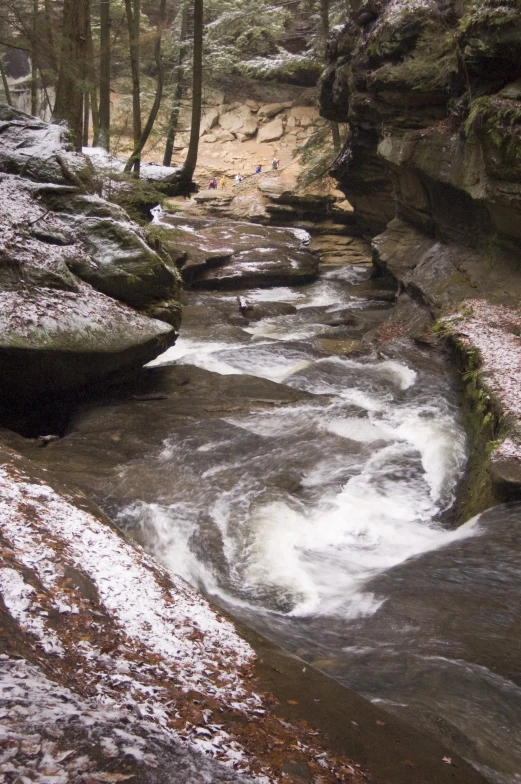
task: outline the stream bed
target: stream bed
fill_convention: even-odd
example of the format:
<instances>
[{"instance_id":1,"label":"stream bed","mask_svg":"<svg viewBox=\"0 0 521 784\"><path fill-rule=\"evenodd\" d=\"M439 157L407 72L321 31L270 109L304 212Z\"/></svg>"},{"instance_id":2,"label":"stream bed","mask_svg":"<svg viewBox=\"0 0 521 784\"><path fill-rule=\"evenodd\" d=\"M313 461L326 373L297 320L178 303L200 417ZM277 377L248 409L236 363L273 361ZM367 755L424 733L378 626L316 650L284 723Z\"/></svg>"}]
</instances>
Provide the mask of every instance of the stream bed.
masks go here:
<instances>
[{"instance_id":1,"label":"stream bed","mask_svg":"<svg viewBox=\"0 0 521 784\"><path fill-rule=\"evenodd\" d=\"M150 421L150 431L162 431L161 446L151 459L126 425L115 433L127 410L121 407L87 417L67 465L84 449L91 466L96 462L85 445L92 437L94 417L99 416L115 450L134 440L133 455L124 465L119 451L117 473L97 484L94 493L107 510L167 566L207 594L226 611L352 689L434 736L474 764L492 781L505 784L521 783L521 673L520 669L521 601L519 506L497 507L455 529L454 524L458 487L465 469L467 451L453 369L439 351L406 339L391 339L379 353L356 350L364 333L383 324L392 305L370 278L368 266L324 265L317 282L307 285L233 291L189 291L182 334L175 346L152 363L153 368L184 368L196 394L199 374L204 371L207 387L225 377L263 380L255 406L234 405L233 397L209 400L202 420L191 411L179 425ZM278 400L269 382L292 392ZM137 443L144 453L136 458Z\"/></svg>"}]
</instances>

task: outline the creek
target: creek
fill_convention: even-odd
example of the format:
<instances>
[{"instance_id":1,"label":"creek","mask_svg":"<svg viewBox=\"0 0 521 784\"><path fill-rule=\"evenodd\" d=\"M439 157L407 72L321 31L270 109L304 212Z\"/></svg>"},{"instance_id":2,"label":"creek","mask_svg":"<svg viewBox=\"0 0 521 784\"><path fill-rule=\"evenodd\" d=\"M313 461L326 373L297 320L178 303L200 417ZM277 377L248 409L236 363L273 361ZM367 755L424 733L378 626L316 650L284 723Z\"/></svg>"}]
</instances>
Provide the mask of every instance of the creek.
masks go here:
<instances>
[{"instance_id":1,"label":"creek","mask_svg":"<svg viewBox=\"0 0 521 784\"><path fill-rule=\"evenodd\" d=\"M467 447L453 370L440 352L404 339L393 339L377 354L349 353L354 337L384 321L391 304L371 294L368 266L325 265L316 284L240 291L240 296L268 315L242 323L217 316L237 312L236 292L190 291L186 317L179 342L151 364L156 367L172 365L201 368L221 376L245 374L302 391L302 400L234 414L230 401L222 401L225 413L165 437L153 469L153 484L169 490L151 501L139 499L119 509L118 523L136 534L163 563L204 592L229 613L354 690L441 739L497 783L521 782L521 677L519 659L521 596L519 506L497 507L455 529L454 524L458 487L465 470ZM196 314L213 313L211 329Z\"/></svg>"}]
</instances>

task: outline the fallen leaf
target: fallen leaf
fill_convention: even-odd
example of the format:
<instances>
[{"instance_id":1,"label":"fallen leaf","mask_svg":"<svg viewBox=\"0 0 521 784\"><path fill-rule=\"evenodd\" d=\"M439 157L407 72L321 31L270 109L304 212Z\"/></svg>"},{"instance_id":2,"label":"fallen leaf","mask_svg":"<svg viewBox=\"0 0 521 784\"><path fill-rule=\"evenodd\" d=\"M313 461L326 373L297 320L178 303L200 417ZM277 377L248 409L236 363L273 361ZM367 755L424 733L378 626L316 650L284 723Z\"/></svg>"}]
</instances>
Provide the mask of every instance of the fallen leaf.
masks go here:
<instances>
[{"instance_id":1,"label":"fallen leaf","mask_svg":"<svg viewBox=\"0 0 521 784\"><path fill-rule=\"evenodd\" d=\"M410 767L414 767L414 763L410 760L407 759L403 761L403 765L404 764Z\"/></svg>"},{"instance_id":2,"label":"fallen leaf","mask_svg":"<svg viewBox=\"0 0 521 784\"><path fill-rule=\"evenodd\" d=\"M379 726L387 726L387 722L384 722L380 720L376 720L376 724Z\"/></svg>"},{"instance_id":3,"label":"fallen leaf","mask_svg":"<svg viewBox=\"0 0 521 784\"><path fill-rule=\"evenodd\" d=\"M291 705L297 705L298 703L297 701L293 700L287 700L287 703Z\"/></svg>"},{"instance_id":4,"label":"fallen leaf","mask_svg":"<svg viewBox=\"0 0 521 784\"><path fill-rule=\"evenodd\" d=\"M443 762L447 764L452 765L452 758L450 757L444 756L442 759Z\"/></svg>"}]
</instances>

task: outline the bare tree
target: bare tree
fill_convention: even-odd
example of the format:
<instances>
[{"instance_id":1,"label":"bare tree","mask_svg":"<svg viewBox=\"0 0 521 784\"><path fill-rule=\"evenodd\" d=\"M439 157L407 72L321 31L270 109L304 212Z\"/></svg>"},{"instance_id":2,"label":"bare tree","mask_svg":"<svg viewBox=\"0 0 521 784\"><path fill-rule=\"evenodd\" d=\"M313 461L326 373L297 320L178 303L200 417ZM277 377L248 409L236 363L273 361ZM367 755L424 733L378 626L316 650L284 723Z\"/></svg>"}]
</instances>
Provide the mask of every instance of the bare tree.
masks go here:
<instances>
[{"instance_id":1,"label":"bare tree","mask_svg":"<svg viewBox=\"0 0 521 784\"><path fill-rule=\"evenodd\" d=\"M12 107L13 103L7 79L3 62L3 56L4 55L0 54L0 73L2 80L3 87L7 104Z\"/></svg>"},{"instance_id":2,"label":"bare tree","mask_svg":"<svg viewBox=\"0 0 521 784\"><path fill-rule=\"evenodd\" d=\"M90 8L90 0L64 0L63 11L62 44L61 48L59 73L56 91L56 99L53 114L55 120L67 122L72 134L75 148L80 151L82 146L83 126L83 99L86 75L88 24Z\"/></svg>"},{"instance_id":3,"label":"bare tree","mask_svg":"<svg viewBox=\"0 0 521 784\"><path fill-rule=\"evenodd\" d=\"M32 0L31 40L31 115L37 115L38 109L38 56L37 52L38 40L38 20L39 4L38 0Z\"/></svg>"},{"instance_id":4,"label":"bare tree","mask_svg":"<svg viewBox=\"0 0 521 784\"><path fill-rule=\"evenodd\" d=\"M175 89L173 102L169 120L163 163L164 166L171 166L175 137L177 133L183 90L183 65L187 49L186 41L188 34L188 1L184 0L181 11L181 25L178 61L174 71Z\"/></svg>"},{"instance_id":5,"label":"bare tree","mask_svg":"<svg viewBox=\"0 0 521 784\"><path fill-rule=\"evenodd\" d=\"M142 151L149 137L156 119L161 103L163 93L164 81L164 68L161 51L162 35L165 21L166 5L166 0L160 0L156 39L154 51L157 70L157 83L154 101L147 121L137 144L135 144L133 151L125 166L125 171L130 172L140 160Z\"/></svg>"},{"instance_id":6,"label":"bare tree","mask_svg":"<svg viewBox=\"0 0 521 784\"><path fill-rule=\"evenodd\" d=\"M89 142L89 109L92 116L93 136L93 146L97 146L99 142L99 116L97 94L96 84L95 59L91 19L89 14L87 37L86 87L85 94L85 103L90 106L86 111L87 124L86 143L86 147Z\"/></svg>"},{"instance_id":7,"label":"bare tree","mask_svg":"<svg viewBox=\"0 0 521 784\"><path fill-rule=\"evenodd\" d=\"M324 57L325 56L330 27L329 11L330 0L320 0L321 33L322 33ZM340 151L342 145L338 123L331 121L331 128L333 144L336 151Z\"/></svg>"},{"instance_id":8,"label":"bare tree","mask_svg":"<svg viewBox=\"0 0 521 784\"><path fill-rule=\"evenodd\" d=\"M100 87L99 96L99 142L102 147L108 151L110 147L110 78L111 52L111 27L110 0L100 0L100 74L99 83Z\"/></svg>"},{"instance_id":9,"label":"bare tree","mask_svg":"<svg viewBox=\"0 0 521 784\"><path fill-rule=\"evenodd\" d=\"M190 138L188 152L182 168L181 177L182 182L187 186L191 182L197 163L201 119L202 101L202 84L203 70L202 65L203 43L203 0L194 0L194 41L193 64L192 95L192 113Z\"/></svg>"},{"instance_id":10,"label":"bare tree","mask_svg":"<svg viewBox=\"0 0 521 784\"><path fill-rule=\"evenodd\" d=\"M125 7L129 36L132 85L133 127L133 134L134 148L138 148L142 132L141 118L140 83L140 32L141 0L125 0ZM133 162L133 167L137 176L139 176L140 166L140 159L138 156Z\"/></svg>"},{"instance_id":11,"label":"bare tree","mask_svg":"<svg viewBox=\"0 0 521 784\"><path fill-rule=\"evenodd\" d=\"M47 41L47 53L53 73L57 76L59 69L59 62L56 47L53 23L52 14L52 0L44 0L44 16L45 34Z\"/></svg>"}]
</instances>

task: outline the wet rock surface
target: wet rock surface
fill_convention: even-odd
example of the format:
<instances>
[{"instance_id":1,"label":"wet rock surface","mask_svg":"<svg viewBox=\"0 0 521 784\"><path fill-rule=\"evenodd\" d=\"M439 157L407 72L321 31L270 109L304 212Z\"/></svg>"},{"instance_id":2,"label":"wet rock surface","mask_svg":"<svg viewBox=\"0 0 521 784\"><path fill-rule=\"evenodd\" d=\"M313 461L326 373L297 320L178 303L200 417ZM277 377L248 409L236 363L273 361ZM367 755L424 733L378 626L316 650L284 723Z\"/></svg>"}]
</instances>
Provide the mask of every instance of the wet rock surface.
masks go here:
<instances>
[{"instance_id":1,"label":"wet rock surface","mask_svg":"<svg viewBox=\"0 0 521 784\"><path fill-rule=\"evenodd\" d=\"M265 504L280 535L279 549L285 546L288 522L323 492L337 494L370 458L373 449L388 453L387 434L377 432L379 418L367 424L365 405L372 409L382 393L386 411L395 399L401 410L410 373L403 364L408 348L397 348L396 362L360 356L360 337L384 324L390 313L389 292L367 280L368 270L351 265L324 265L320 282L308 287L242 290L238 296L253 307L241 309L235 292L188 292L185 296L185 335L159 365L144 369L137 383L113 389L112 398L82 407L65 437L45 445L11 435L11 444L61 478L67 478L101 503L102 507L175 571L197 561L199 578L210 590L249 603L253 595L261 610L257 627L262 631L264 620L276 635L287 621L298 630L290 646L326 672L339 672L340 664L315 648L309 637L312 627L322 641L331 620L294 619L288 614L301 597L287 583L288 559L279 580L269 577L252 592L251 577L241 578L241 555L256 552L255 532L264 525L261 511ZM347 692L300 659L276 655L254 632L249 632L263 660L258 665L262 683L282 696L283 704L275 712L287 722L315 717L335 748L355 749L365 761L377 760L372 778L377 782L481 781L482 777L459 758L379 710ZM437 397L439 378L431 373L434 357L424 348L418 357L430 406ZM377 471L375 488L400 481L401 463L392 455ZM229 549L240 530L240 515L250 507L252 520L236 558L230 559ZM281 748L282 769L297 782L306 772ZM301 517L296 530L306 532L308 516ZM370 402L356 393L362 380ZM348 396L344 402L335 398L335 389ZM408 472L421 470L413 459ZM306 547L307 558L312 558L312 542ZM286 512L279 518L278 504Z\"/></svg>"},{"instance_id":2,"label":"wet rock surface","mask_svg":"<svg viewBox=\"0 0 521 784\"><path fill-rule=\"evenodd\" d=\"M88 384L118 373L134 371L174 342L180 322L180 276L167 254L159 255L147 245L144 235L120 208L93 194L92 169L87 158L72 151L63 127L43 122L4 106L0 111L0 199L1 203L0 292L2 311L0 334L0 371L3 379L0 400L11 405L50 394L84 389Z\"/></svg>"},{"instance_id":3,"label":"wet rock surface","mask_svg":"<svg viewBox=\"0 0 521 784\"><path fill-rule=\"evenodd\" d=\"M359 782L366 777L345 758L332 754L307 725L279 721L272 695L257 694L254 673L255 652L227 620L181 579L167 571L130 541L80 492L59 485L53 477L4 447L0 449L0 494L2 550L0 556L0 708L2 712L0 773L42 783L51 776L62 782L120 782L131 778L144 782L207 780L221 782L248 781L278 782L286 764L287 749L293 744L292 760L310 782L318 772L332 783L348 777Z\"/></svg>"},{"instance_id":4,"label":"wet rock surface","mask_svg":"<svg viewBox=\"0 0 521 784\"><path fill-rule=\"evenodd\" d=\"M521 29L518 4L511 0L500 5L486 0L464 4L391 0L354 9L342 27L336 27L329 40L329 64L322 81L321 108L323 117L350 124L350 138L334 165L334 174L353 207L356 220L373 243L374 262L384 277L392 275L399 284L398 303L391 320L395 329L421 339L439 316L450 314L465 321L465 313L457 314L461 303L476 298L498 308L511 307L513 320L521 294L519 259L521 235L521 106L519 52ZM469 405L494 425L488 437L492 451L505 436L509 442L508 457L513 460L511 439L517 444L517 459L521 461L520 424L507 416L512 406L508 393L510 372L521 373L516 347L502 379L496 382L493 406L479 408L479 392L469 385ZM498 318L491 316L481 322L472 348L463 334L462 340L482 365L472 367L483 395L488 395L487 377L496 371L480 348ZM489 465L492 484L512 492L513 481L504 482L494 467ZM447 333L453 336L458 353L458 328L450 328Z\"/></svg>"},{"instance_id":5,"label":"wet rock surface","mask_svg":"<svg viewBox=\"0 0 521 784\"><path fill-rule=\"evenodd\" d=\"M178 263L184 282L194 289L232 289L292 285L308 283L316 279L318 272L318 258L308 246L310 237L304 232L223 221L205 221L184 216L174 217L161 213L156 220L166 249L172 253L172 259Z\"/></svg>"}]
</instances>

